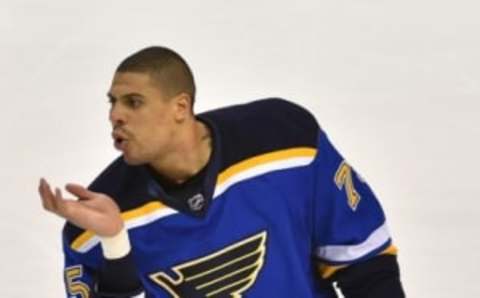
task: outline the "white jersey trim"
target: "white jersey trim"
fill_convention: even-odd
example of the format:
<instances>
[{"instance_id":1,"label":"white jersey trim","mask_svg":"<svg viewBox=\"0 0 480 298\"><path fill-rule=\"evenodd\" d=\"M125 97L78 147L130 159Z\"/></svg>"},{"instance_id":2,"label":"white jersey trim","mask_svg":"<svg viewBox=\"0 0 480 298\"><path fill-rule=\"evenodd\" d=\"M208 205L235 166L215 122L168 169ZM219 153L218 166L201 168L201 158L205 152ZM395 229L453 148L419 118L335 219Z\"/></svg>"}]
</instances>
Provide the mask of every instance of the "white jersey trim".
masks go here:
<instances>
[{"instance_id":1,"label":"white jersey trim","mask_svg":"<svg viewBox=\"0 0 480 298\"><path fill-rule=\"evenodd\" d=\"M350 262L360 258L377 249L383 245L390 240L390 234L387 226L385 222L384 224L371 233L369 237L363 242L359 244L353 245L335 245L321 246L316 249L316 253L317 257L327 261L336 262Z\"/></svg>"},{"instance_id":2,"label":"white jersey trim","mask_svg":"<svg viewBox=\"0 0 480 298\"><path fill-rule=\"evenodd\" d=\"M309 164L313 161L314 157L295 157L271 162L265 164L261 164L248 169L237 174L228 179L224 182L216 187L213 197L214 199L222 194L233 185L242 181L258 176L278 170L282 170L296 167L305 166Z\"/></svg>"}]
</instances>

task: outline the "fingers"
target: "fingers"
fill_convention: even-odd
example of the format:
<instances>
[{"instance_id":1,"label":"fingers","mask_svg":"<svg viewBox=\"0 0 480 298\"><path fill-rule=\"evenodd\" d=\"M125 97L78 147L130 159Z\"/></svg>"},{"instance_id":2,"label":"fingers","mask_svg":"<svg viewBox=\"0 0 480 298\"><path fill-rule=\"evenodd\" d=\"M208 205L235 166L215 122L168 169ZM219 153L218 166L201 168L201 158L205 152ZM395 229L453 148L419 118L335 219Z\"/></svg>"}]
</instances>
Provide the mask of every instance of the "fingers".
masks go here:
<instances>
[{"instance_id":1,"label":"fingers","mask_svg":"<svg viewBox=\"0 0 480 298\"><path fill-rule=\"evenodd\" d=\"M46 181L46 180L42 178L39 185L39 193L41 197L43 206L45 210L49 211L58 215L66 219L65 210L65 200L62 196L62 194L59 188L55 188L55 193L53 193L50 186Z\"/></svg>"},{"instance_id":2,"label":"fingers","mask_svg":"<svg viewBox=\"0 0 480 298\"><path fill-rule=\"evenodd\" d=\"M53 211L55 205L53 201L55 200L54 196L50 188L50 186L43 177L40 181L39 188L38 188L40 196L41 196L42 202L44 209L48 210L49 211Z\"/></svg>"},{"instance_id":3,"label":"fingers","mask_svg":"<svg viewBox=\"0 0 480 298\"><path fill-rule=\"evenodd\" d=\"M53 201L52 200L54 211L55 209L58 213L62 213L63 214L61 211L61 208L63 204L65 199L62 196L61 190L59 188L55 188L55 195Z\"/></svg>"},{"instance_id":4,"label":"fingers","mask_svg":"<svg viewBox=\"0 0 480 298\"><path fill-rule=\"evenodd\" d=\"M104 194L93 192L80 185L74 184L67 184L66 190L81 200L71 200L63 198L62 191L58 188L52 189L45 179L41 178L38 189L44 209L56 214L64 218L68 221L77 226L84 229L93 231L99 235L108 236L115 235L123 227L123 221L120 214L120 210L111 198Z\"/></svg>"},{"instance_id":5,"label":"fingers","mask_svg":"<svg viewBox=\"0 0 480 298\"><path fill-rule=\"evenodd\" d=\"M112 210L116 210L119 209L114 207L116 206L111 206L112 204L106 200L107 196L103 194L91 191L84 187L80 185L76 184L67 184L66 189L72 194L78 197L84 206L86 206L98 211L108 213Z\"/></svg>"},{"instance_id":6,"label":"fingers","mask_svg":"<svg viewBox=\"0 0 480 298\"><path fill-rule=\"evenodd\" d=\"M91 199L95 194L95 193L91 191L80 185L70 183L66 185L66 190L72 194L76 196L80 199Z\"/></svg>"},{"instance_id":7,"label":"fingers","mask_svg":"<svg viewBox=\"0 0 480 298\"><path fill-rule=\"evenodd\" d=\"M56 214L79 226L88 226L88 222L98 220L98 215L92 210L83 204L77 201L68 200L63 197L62 192L59 188L55 188L55 192L53 192L50 185L43 178L40 180L39 191L41 197L44 209ZM80 196L81 195L85 195L85 189L78 185L74 185L71 189L73 194Z\"/></svg>"}]
</instances>

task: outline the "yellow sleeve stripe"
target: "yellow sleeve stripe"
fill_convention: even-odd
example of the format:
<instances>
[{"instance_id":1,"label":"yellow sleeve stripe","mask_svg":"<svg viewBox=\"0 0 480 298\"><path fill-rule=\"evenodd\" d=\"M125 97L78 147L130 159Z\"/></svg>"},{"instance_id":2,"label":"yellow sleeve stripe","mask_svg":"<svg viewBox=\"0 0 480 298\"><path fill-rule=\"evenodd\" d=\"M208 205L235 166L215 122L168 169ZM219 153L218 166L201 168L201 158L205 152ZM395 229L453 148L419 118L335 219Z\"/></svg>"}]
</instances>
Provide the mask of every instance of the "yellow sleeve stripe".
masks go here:
<instances>
[{"instance_id":1,"label":"yellow sleeve stripe","mask_svg":"<svg viewBox=\"0 0 480 298\"><path fill-rule=\"evenodd\" d=\"M306 147L297 147L299 148L294 148L276 151L256 156L245 160L233 165L220 173L217 179L217 187L229 179L239 174L252 168L274 162L296 158L306 157L310 158L315 156L317 152L317 149ZM164 208L169 208L158 201L154 201L134 209L123 212L121 215L125 222L145 216ZM71 248L77 251L96 235L92 232L87 230L78 236L71 244Z\"/></svg>"},{"instance_id":2,"label":"yellow sleeve stripe","mask_svg":"<svg viewBox=\"0 0 480 298\"><path fill-rule=\"evenodd\" d=\"M75 250L77 250L85 243L95 236L95 234L91 231L87 230L81 234L75 239L71 245L71 248Z\"/></svg>"},{"instance_id":3,"label":"yellow sleeve stripe","mask_svg":"<svg viewBox=\"0 0 480 298\"><path fill-rule=\"evenodd\" d=\"M326 279L330 277L338 271L348 266L349 265L338 265L334 266L325 264L321 263L317 265L317 269L320 274L322 278ZM398 251L398 249L393 245L391 245L388 247L380 253L378 254L381 255L397 255Z\"/></svg>"},{"instance_id":4,"label":"yellow sleeve stripe","mask_svg":"<svg viewBox=\"0 0 480 298\"><path fill-rule=\"evenodd\" d=\"M312 157L316 155L317 150L313 148L305 147L297 147L299 148L294 148L276 151L260 155L247 159L236 164L228 168L219 175L217 181L217 185L220 185L233 176L234 176L251 168L264 164L266 164L277 161L300 157Z\"/></svg>"},{"instance_id":5,"label":"yellow sleeve stripe","mask_svg":"<svg viewBox=\"0 0 480 298\"><path fill-rule=\"evenodd\" d=\"M380 253L380 255L386 255L384 254L391 255L397 255L398 251L397 247L393 245L390 245L390 246Z\"/></svg>"},{"instance_id":6,"label":"yellow sleeve stripe","mask_svg":"<svg viewBox=\"0 0 480 298\"><path fill-rule=\"evenodd\" d=\"M140 217L147 215L160 209L167 208L167 206L166 206L160 202L156 201L155 202L151 202L144 205L140 207L127 211L123 212L121 216L124 221L126 221Z\"/></svg>"},{"instance_id":7,"label":"yellow sleeve stripe","mask_svg":"<svg viewBox=\"0 0 480 298\"><path fill-rule=\"evenodd\" d=\"M330 277L339 270L343 268L347 267L347 265L343 265L333 266L327 265L323 263L321 263L317 265L317 269L319 272L322 278L326 279Z\"/></svg>"},{"instance_id":8,"label":"yellow sleeve stripe","mask_svg":"<svg viewBox=\"0 0 480 298\"><path fill-rule=\"evenodd\" d=\"M130 220L144 216L154 212L161 209L166 208L166 206L159 202L155 201L156 202L151 202L137 208L123 212L121 215L122 219L126 222ZM96 235L91 231L88 230L84 232L73 241L70 247L75 250L79 250L85 243L92 239Z\"/></svg>"}]
</instances>

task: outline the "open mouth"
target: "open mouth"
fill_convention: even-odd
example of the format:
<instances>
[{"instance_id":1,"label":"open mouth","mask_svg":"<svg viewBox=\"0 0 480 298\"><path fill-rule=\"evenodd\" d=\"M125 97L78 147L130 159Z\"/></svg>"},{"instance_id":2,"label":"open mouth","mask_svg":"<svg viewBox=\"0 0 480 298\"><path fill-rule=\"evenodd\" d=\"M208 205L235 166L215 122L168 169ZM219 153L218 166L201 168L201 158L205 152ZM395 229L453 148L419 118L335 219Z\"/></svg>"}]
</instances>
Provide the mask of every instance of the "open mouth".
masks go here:
<instances>
[{"instance_id":1,"label":"open mouth","mask_svg":"<svg viewBox=\"0 0 480 298\"><path fill-rule=\"evenodd\" d=\"M127 141L128 143L127 139L123 138L123 137L116 134L114 134L112 135L114 142L114 146L117 150L124 151L126 147Z\"/></svg>"}]
</instances>

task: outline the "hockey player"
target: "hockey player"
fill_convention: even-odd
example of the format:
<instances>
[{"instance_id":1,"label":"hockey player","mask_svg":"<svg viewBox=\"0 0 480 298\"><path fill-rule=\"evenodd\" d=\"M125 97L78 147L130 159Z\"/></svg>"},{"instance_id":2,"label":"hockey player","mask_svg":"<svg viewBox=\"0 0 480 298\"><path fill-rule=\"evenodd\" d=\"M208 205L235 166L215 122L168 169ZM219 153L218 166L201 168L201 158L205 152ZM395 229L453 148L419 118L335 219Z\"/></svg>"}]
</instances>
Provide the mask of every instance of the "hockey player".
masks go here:
<instances>
[{"instance_id":1,"label":"hockey player","mask_svg":"<svg viewBox=\"0 0 480 298\"><path fill-rule=\"evenodd\" d=\"M323 298L336 296L332 283L337 282L345 297L393 298L404 297L400 281L396 254L383 212L373 192L335 149L312 115L301 107L283 99L269 98L194 115L195 86L193 76L186 62L175 51L162 47L150 47L133 54L122 62L116 70L108 95L111 104L110 117L114 145L122 154L105 169L88 188L71 183L65 188L79 200L66 200L59 188L53 190L44 178L40 180L39 190L45 209L68 220L63 231L66 293L68 297L132 297L143 292L146 297L275 297Z\"/></svg>"}]
</instances>

